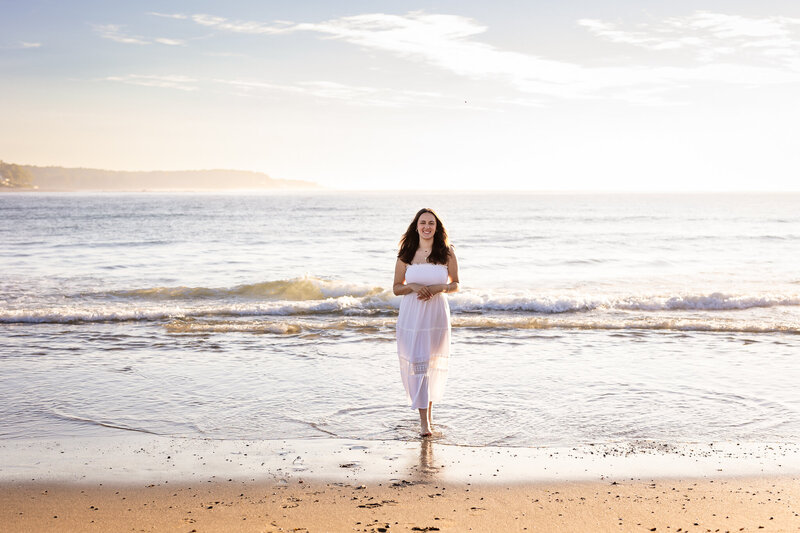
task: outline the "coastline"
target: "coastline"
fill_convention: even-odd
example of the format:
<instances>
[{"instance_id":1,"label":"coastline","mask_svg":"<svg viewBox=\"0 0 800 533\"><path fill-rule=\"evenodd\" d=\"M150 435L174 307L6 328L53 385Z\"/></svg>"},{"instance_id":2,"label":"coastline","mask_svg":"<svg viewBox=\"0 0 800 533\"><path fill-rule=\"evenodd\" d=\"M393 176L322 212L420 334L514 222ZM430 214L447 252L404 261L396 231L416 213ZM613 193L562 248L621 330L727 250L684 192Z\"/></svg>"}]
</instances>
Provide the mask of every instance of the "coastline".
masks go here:
<instances>
[{"instance_id":1,"label":"coastline","mask_svg":"<svg viewBox=\"0 0 800 533\"><path fill-rule=\"evenodd\" d=\"M292 193L324 193L330 190L321 186L317 187L274 187L252 188L204 188L200 187L192 188L154 188L150 187L136 188L82 188L78 189L58 188L0 188L0 193L59 193L82 194L115 193L218 193L222 194L231 193L271 192Z\"/></svg>"},{"instance_id":2,"label":"coastline","mask_svg":"<svg viewBox=\"0 0 800 533\"><path fill-rule=\"evenodd\" d=\"M0 483L45 482L92 484L113 482L130 484L208 482L223 479L239 482L344 481L364 483L391 480L435 480L445 483L487 483L491 484L614 481L636 479L800 476L800 443L664 443L643 440L620 443L600 443L561 447L476 447L441 444L435 438L410 441L378 441L330 438L274 440L221 440L165 437L142 433L101 437L75 437L55 439L12 439L0 441Z\"/></svg>"},{"instance_id":3,"label":"coastline","mask_svg":"<svg viewBox=\"0 0 800 533\"><path fill-rule=\"evenodd\" d=\"M796 504L800 503L800 445L759 443L669 444L650 442L587 445L568 448L476 448L438 444L434 439L407 442L324 439L273 441L221 441L128 435L111 437L38 440L7 440L0 443L0 491L3 501L0 520L14 531L75 531L136 529L150 531L461 531L710 531L788 531L800 528Z\"/></svg>"}]
</instances>

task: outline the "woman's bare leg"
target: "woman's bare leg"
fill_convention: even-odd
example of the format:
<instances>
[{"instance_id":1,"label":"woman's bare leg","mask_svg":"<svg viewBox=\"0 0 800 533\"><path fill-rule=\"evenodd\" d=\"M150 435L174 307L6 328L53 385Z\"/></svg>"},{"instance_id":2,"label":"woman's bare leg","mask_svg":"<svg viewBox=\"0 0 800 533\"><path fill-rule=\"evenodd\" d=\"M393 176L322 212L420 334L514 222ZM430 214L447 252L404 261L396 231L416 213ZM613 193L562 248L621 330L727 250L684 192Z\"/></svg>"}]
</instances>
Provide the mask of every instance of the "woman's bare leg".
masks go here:
<instances>
[{"instance_id":1,"label":"woman's bare leg","mask_svg":"<svg viewBox=\"0 0 800 533\"><path fill-rule=\"evenodd\" d=\"M433 431L432 410L432 402L429 402L429 406L427 410L427 416L429 428L432 432Z\"/></svg>"},{"instance_id":2,"label":"woman's bare leg","mask_svg":"<svg viewBox=\"0 0 800 533\"><path fill-rule=\"evenodd\" d=\"M421 425L421 436L431 436L431 431L428 420L428 409L419 409L419 413Z\"/></svg>"}]
</instances>

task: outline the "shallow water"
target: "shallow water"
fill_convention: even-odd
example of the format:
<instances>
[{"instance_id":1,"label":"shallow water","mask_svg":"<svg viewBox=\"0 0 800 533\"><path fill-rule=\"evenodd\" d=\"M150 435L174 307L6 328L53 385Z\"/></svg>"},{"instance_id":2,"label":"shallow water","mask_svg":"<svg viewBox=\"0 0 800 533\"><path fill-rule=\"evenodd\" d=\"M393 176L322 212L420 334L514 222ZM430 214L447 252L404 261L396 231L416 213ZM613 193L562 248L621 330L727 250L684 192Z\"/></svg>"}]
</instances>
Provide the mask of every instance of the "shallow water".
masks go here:
<instances>
[{"instance_id":1,"label":"shallow water","mask_svg":"<svg viewBox=\"0 0 800 533\"><path fill-rule=\"evenodd\" d=\"M439 211L457 248L463 291L450 297L454 328L451 369L445 400L435 410L443 441L455 444L529 446L654 439L671 442L735 440L784 441L800 439L800 364L800 277L796 269L800 240L800 195L700 195L684 196L485 194L308 193L252 194L0 194L0 373L0 438L38 438L129 431L208 438L299 438L408 439L416 437L418 417L406 406L395 355L394 324L399 299L390 294L396 242L417 209L428 204Z\"/></svg>"}]
</instances>

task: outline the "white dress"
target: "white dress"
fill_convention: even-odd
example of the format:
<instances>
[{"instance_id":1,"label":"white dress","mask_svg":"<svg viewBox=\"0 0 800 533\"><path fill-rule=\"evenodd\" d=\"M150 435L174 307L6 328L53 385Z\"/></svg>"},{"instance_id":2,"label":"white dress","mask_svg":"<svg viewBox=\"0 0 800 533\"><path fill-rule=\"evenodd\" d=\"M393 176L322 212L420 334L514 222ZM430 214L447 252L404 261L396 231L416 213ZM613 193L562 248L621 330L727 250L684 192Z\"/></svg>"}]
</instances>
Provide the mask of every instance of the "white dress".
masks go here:
<instances>
[{"instance_id":1,"label":"white dress","mask_svg":"<svg viewBox=\"0 0 800 533\"><path fill-rule=\"evenodd\" d=\"M416 292L404 295L400 305L396 328L397 348L403 385L413 408L428 408L429 402L439 401L443 395L447 377L450 345L450 310L445 293L438 293L429 300L418 300ZM408 265L405 276L406 283L416 283L424 285L446 284L448 276L447 265L424 263Z\"/></svg>"}]
</instances>

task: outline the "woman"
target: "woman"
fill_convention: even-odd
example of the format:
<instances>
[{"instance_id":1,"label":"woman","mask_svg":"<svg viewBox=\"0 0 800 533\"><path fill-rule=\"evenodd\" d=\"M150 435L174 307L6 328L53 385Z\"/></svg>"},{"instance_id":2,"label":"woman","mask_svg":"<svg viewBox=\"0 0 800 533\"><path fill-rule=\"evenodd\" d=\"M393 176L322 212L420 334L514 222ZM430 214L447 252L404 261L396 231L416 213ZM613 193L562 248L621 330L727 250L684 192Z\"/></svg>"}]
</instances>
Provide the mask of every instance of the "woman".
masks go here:
<instances>
[{"instance_id":1,"label":"woman","mask_svg":"<svg viewBox=\"0 0 800 533\"><path fill-rule=\"evenodd\" d=\"M395 295L403 295L396 327L398 353L403 383L412 408L418 408L421 425L421 436L426 437L432 435L432 403L441 399L447 376L450 340L450 319L449 308L445 293L457 291L459 287L458 266L453 247L449 245L446 231L437 215L430 209L420 209L401 240L395 271L393 291Z\"/></svg>"}]
</instances>

